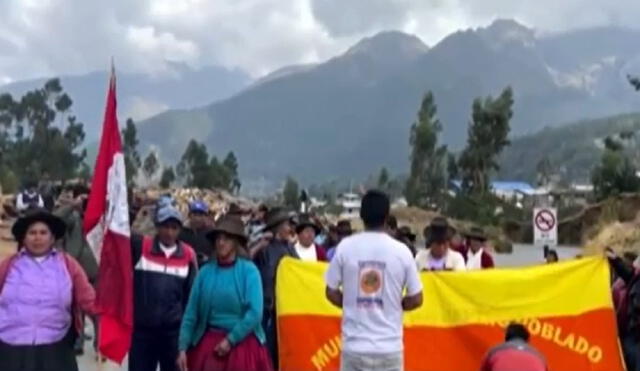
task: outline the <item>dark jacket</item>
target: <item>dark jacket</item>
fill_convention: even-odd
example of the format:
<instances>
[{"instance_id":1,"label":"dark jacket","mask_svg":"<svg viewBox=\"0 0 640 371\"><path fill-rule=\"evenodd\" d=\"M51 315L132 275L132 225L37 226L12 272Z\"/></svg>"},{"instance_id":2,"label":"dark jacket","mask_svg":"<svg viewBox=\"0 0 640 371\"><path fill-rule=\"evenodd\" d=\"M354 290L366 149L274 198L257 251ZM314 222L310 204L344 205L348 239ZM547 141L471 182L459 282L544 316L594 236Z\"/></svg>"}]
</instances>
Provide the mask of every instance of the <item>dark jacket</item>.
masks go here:
<instances>
[{"instance_id":1,"label":"dark jacket","mask_svg":"<svg viewBox=\"0 0 640 371\"><path fill-rule=\"evenodd\" d=\"M98 276L98 264L92 251L84 235L82 225L83 221L82 216L78 210L72 205L58 207L53 213L65 221L67 228L62 248L70 255L79 262L92 284L96 283Z\"/></svg>"},{"instance_id":2,"label":"dark jacket","mask_svg":"<svg viewBox=\"0 0 640 371\"><path fill-rule=\"evenodd\" d=\"M157 239L133 235L131 239L132 253L132 259L134 266L134 325L135 329L172 330L178 330L197 271L196 258L193 249L183 242L178 242L177 249L168 259L161 249Z\"/></svg>"},{"instance_id":3,"label":"dark jacket","mask_svg":"<svg viewBox=\"0 0 640 371\"><path fill-rule=\"evenodd\" d=\"M184 242L192 247L196 253L198 265L200 267L210 259L212 255L213 249L212 243L208 239L206 236L210 229L206 228L201 230L197 230L190 228L184 227L181 231L178 238L180 241Z\"/></svg>"},{"instance_id":4,"label":"dark jacket","mask_svg":"<svg viewBox=\"0 0 640 371\"><path fill-rule=\"evenodd\" d=\"M259 252L254 258L254 262L260 271L264 292L264 309L265 313L272 313L275 308L275 286L276 274L278 265L283 257L288 256L298 258L294 248L288 241L276 240L274 239L271 243Z\"/></svg>"},{"instance_id":5,"label":"dark jacket","mask_svg":"<svg viewBox=\"0 0 640 371\"><path fill-rule=\"evenodd\" d=\"M632 335L636 339L640 339L640 275L635 273L633 268L626 265L621 258L609 259L609 261L616 275L624 281L627 289L624 297L620 301L620 306L618 314L620 336Z\"/></svg>"}]
</instances>

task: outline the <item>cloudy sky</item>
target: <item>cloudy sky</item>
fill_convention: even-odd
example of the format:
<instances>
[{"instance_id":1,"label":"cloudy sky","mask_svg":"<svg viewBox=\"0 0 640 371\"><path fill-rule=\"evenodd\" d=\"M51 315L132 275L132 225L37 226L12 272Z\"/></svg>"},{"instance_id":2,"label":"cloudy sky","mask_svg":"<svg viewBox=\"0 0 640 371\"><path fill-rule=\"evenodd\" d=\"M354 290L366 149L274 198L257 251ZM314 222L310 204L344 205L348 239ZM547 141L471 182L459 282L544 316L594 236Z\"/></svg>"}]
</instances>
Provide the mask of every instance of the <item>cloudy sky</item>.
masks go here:
<instances>
[{"instance_id":1,"label":"cloudy sky","mask_svg":"<svg viewBox=\"0 0 640 371\"><path fill-rule=\"evenodd\" d=\"M486 25L496 18L513 18L537 30L556 31L598 25L618 25L636 27L640 18L640 1L636 0L393 0L111 0L105 1L83 0L0 0L0 83L35 77L65 74L77 74L105 68L111 56L115 57L119 69L148 73L160 76L168 72L168 62L180 62L195 67L214 64L242 68L257 77L283 65L324 60L343 51L360 38L384 29L399 29L416 34L431 46L454 30Z\"/></svg>"}]
</instances>

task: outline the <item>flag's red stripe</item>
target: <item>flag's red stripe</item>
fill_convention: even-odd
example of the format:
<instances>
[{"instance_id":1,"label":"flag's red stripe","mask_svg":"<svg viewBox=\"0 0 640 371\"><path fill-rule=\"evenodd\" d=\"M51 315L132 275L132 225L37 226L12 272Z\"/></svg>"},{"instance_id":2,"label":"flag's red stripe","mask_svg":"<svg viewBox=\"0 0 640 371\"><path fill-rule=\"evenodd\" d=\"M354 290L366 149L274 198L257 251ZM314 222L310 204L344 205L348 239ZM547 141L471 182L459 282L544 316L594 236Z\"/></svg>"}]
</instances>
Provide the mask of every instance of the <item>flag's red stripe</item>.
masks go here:
<instances>
[{"instance_id":1,"label":"flag's red stripe","mask_svg":"<svg viewBox=\"0 0 640 371\"><path fill-rule=\"evenodd\" d=\"M122 151L122 145L118 126L116 92L115 75L112 74L109 85L102 133L99 150L94 169L94 175L91 186L91 190L84 218L83 228L85 234L92 230L99 221L105 212L106 208L106 201L108 177L108 171L113 163L114 154Z\"/></svg>"},{"instance_id":2,"label":"flag's red stripe","mask_svg":"<svg viewBox=\"0 0 640 371\"><path fill-rule=\"evenodd\" d=\"M99 270L99 278L97 292L97 304L101 313L101 326L99 334L99 349L102 355L111 360L121 363L130 347L133 322L133 268L129 236L117 234L110 230L106 230L101 249L94 246L95 251L101 251ZM109 179L109 170L114 165L114 156L122 151L122 144L117 120L115 75L112 73L109 84L102 134L98 155L96 161L89 199L84 219L83 228L85 234L93 230L104 216L107 210L107 192L109 182L124 182L124 179Z\"/></svg>"},{"instance_id":3,"label":"flag's red stripe","mask_svg":"<svg viewBox=\"0 0 640 371\"><path fill-rule=\"evenodd\" d=\"M98 295L98 305L105 320L101 320L99 347L102 355L119 363L123 360L130 347L130 341L133 324L133 268L130 250L130 240L126 237L107 231L104 242L99 270Z\"/></svg>"}]
</instances>

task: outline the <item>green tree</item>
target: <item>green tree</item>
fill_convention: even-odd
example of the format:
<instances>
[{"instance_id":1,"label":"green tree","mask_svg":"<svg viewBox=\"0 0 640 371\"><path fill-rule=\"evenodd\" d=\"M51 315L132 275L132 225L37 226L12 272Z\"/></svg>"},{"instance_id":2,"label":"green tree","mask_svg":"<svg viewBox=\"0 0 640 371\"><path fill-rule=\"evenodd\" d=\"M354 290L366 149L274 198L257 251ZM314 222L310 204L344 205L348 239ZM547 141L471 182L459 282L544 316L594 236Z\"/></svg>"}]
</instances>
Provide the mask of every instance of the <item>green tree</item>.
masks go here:
<instances>
[{"instance_id":1,"label":"green tree","mask_svg":"<svg viewBox=\"0 0 640 371\"><path fill-rule=\"evenodd\" d=\"M377 185L380 190L386 190L389 185L390 180L390 176L386 167L382 167L378 176L378 178Z\"/></svg>"},{"instance_id":2,"label":"green tree","mask_svg":"<svg viewBox=\"0 0 640 371\"><path fill-rule=\"evenodd\" d=\"M81 148L85 136L82 122L78 122L75 116L67 116L74 102L64 91L58 78L46 81L43 87L26 92L20 99L15 99L9 94L0 94L0 168L9 174L2 177L5 188L9 188L6 183L14 183L14 179L37 179L42 173L48 173L53 180L65 180L78 176L87 153ZM60 125L54 125L56 118L59 118Z\"/></svg>"},{"instance_id":3,"label":"green tree","mask_svg":"<svg viewBox=\"0 0 640 371\"><path fill-rule=\"evenodd\" d=\"M551 162L547 156L544 156L538 163L536 166L536 174L537 182L538 186L545 186L550 184L553 173L553 168Z\"/></svg>"},{"instance_id":4,"label":"green tree","mask_svg":"<svg viewBox=\"0 0 640 371\"><path fill-rule=\"evenodd\" d=\"M122 132L123 148L125 165L125 169L127 177L127 182L128 186L133 186L139 170L141 166L141 159L137 147L139 143L137 136L137 130L134 122L131 118L127 119L125 128Z\"/></svg>"},{"instance_id":5,"label":"green tree","mask_svg":"<svg viewBox=\"0 0 640 371\"><path fill-rule=\"evenodd\" d=\"M164 189L170 188L175 180L175 174L173 168L174 167L165 167L162 172L159 186Z\"/></svg>"},{"instance_id":6,"label":"green tree","mask_svg":"<svg viewBox=\"0 0 640 371\"><path fill-rule=\"evenodd\" d=\"M299 206L299 197L300 193L299 186L295 179L289 176L286 180L283 190L283 199L286 206L297 210Z\"/></svg>"},{"instance_id":7,"label":"green tree","mask_svg":"<svg viewBox=\"0 0 640 371\"><path fill-rule=\"evenodd\" d=\"M512 107L514 102L512 89L508 86L497 99L490 97L483 99L478 98L474 100L472 108L472 119L468 131L467 146L460 155L459 166L462 176L463 188L467 193L486 194L490 189L490 180L491 172L499 170L498 158L504 148L510 144L508 137L510 130L510 121L513 115Z\"/></svg>"},{"instance_id":8,"label":"green tree","mask_svg":"<svg viewBox=\"0 0 640 371\"><path fill-rule=\"evenodd\" d=\"M410 143L411 147L410 164L410 174L406 184L405 196L410 206L432 207L441 202L441 198L445 183L444 159L447 153L447 146L438 146L438 136L442 129L441 123L436 117L437 109L432 92L428 92L423 98L416 122L411 126Z\"/></svg>"},{"instance_id":9,"label":"green tree","mask_svg":"<svg viewBox=\"0 0 640 371\"><path fill-rule=\"evenodd\" d=\"M608 137L604 140L605 146L605 150L602 155L600 164L593 169L592 176L592 181L596 197L600 200L628 192L636 192L640 191L640 180L637 176L637 171L630 158L625 154L623 145L612 138Z\"/></svg>"},{"instance_id":10,"label":"green tree","mask_svg":"<svg viewBox=\"0 0 640 371\"><path fill-rule=\"evenodd\" d=\"M206 146L192 139L189 143L177 166L178 175L185 181L185 185L189 187L204 188L211 188L215 186L215 175L210 162L208 152ZM211 162L217 161L214 156Z\"/></svg>"},{"instance_id":11,"label":"green tree","mask_svg":"<svg viewBox=\"0 0 640 371\"><path fill-rule=\"evenodd\" d=\"M159 168L159 163L156 155L154 151L150 151L146 158L145 159L143 165L143 172L147 179L150 179L155 175Z\"/></svg>"},{"instance_id":12,"label":"green tree","mask_svg":"<svg viewBox=\"0 0 640 371\"><path fill-rule=\"evenodd\" d=\"M223 161L222 165L226 173L227 177L227 183L224 188L230 192L235 193L239 191L241 187L241 183L239 179L238 168L238 162L234 152L230 151L227 155Z\"/></svg>"},{"instance_id":13,"label":"green tree","mask_svg":"<svg viewBox=\"0 0 640 371\"><path fill-rule=\"evenodd\" d=\"M447 158L447 173L448 177L450 180L454 180L458 179L459 175L458 161L454 153L448 153Z\"/></svg>"}]
</instances>

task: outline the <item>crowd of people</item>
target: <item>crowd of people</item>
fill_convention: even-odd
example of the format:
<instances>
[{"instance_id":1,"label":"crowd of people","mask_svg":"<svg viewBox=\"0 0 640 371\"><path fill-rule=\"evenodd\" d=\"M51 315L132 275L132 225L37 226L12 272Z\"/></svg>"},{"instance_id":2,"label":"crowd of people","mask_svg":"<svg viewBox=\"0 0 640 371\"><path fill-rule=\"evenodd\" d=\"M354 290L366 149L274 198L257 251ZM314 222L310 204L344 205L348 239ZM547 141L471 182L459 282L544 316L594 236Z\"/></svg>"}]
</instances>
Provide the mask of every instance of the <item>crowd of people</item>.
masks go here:
<instances>
[{"instance_id":1,"label":"crowd of people","mask_svg":"<svg viewBox=\"0 0 640 371\"><path fill-rule=\"evenodd\" d=\"M326 300L343 309L341 370L403 370L402 314L422 306L421 271L461 271L493 268L495 264L483 229L473 228L464 232L457 231L446 218L436 216L424 230L424 249L416 246L417 237L407 226L400 226L391 214L389 199L383 192L369 191L362 199L361 216L365 230L356 233L347 219L332 225L323 225L318 217L308 213L297 214L281 208L269 208L264 205L248 213L233 206L214 221L206 201L192 200L187 218L182 215L171 196L164 196L157 202L154 216L155 232L153 236L131 235L134 306L134 328L128 363L130 371L195 371L218 370L268 371L278 369L278 341L275 300L276 270L284 256L311 262L325 261L329 263L326 279ZM18 251L0 264L0 370L17 371L77 370L76 355L83 351L85 317L92 318L97 339L95 289L99 279L97 263L82 233L82 222L88 191L86 187L78 185L63 190L52 212L45 208L37 191L28 188L18 199L19 205L29 204L12 228ZM634 371L639 347L637 336L640 280L630 255L622 259L609 254L616 273L614 292L627 364ZM528 344L528 334L524 327L514 324L507 328L506 342L489 352L486 359L477 363L482 370L502 371L519 369L542 370L547 366L544 358ZM544 249L547 262L557 261L557 252Z\"/></svg>"}]
</instances>

